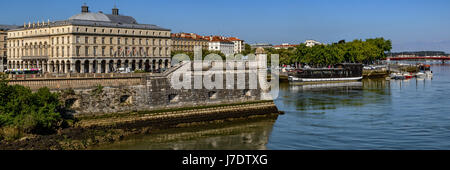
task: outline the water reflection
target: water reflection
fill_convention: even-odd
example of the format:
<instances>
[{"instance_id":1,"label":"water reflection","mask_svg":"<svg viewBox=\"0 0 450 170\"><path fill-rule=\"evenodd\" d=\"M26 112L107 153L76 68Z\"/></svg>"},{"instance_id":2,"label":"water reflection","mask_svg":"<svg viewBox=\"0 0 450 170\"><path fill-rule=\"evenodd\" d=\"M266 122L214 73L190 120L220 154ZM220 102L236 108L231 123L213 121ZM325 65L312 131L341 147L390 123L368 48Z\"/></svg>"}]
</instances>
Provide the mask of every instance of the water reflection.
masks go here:
<instances>
[{"instance_id":1,"label":"water reflection","mask_svg":"<svg viewBox=\"0 0 450 170\"><path fill-rule=\"evenodd\" d=\"M364 80L360 82L328 83L324 84L292 85L286 83L281 85L281 98L279 100L284 105L280 108L288 108L288 110L307 111L315 113L314 111L321 110L329 110L336 109L339 107L347 107L351 106L356 107L360 107L370 103L381 102L389 102L389 97L385 97L390 95L390 82L383 79L376 79L374 80Z\"/></svg>"},{"instance_id":2,"label":"water reflection","mask_svg":"<svg viewBox=\"0 0 450 170\"><path fill-rule=\"evenodd\" d=\"M133 136L123 141L110 145L103 146L93 149L108 150L112 149L127 150L218 150L263 150L267 149L266 146L274 124L278 116L274 115L266 118L256 118L252 120L227 122L218 124L212 123L193 127L165 130L157 132L156 134Z\"/></svg>"}]
</instances>

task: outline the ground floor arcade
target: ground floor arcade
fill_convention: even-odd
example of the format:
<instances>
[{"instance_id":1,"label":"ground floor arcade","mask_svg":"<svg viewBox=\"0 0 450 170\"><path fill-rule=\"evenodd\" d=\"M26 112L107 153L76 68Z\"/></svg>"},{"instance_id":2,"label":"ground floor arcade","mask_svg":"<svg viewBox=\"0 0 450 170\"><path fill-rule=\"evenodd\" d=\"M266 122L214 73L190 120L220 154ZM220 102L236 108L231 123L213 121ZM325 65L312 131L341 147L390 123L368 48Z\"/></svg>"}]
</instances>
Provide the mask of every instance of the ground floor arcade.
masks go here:
<instances>
[{"instance_id":1,"label":"ground floor arcade","mask_svg":"<svg viewBox=\"0 0 450 170\"><path fill-rule=\"evenodd\" d=\"M117 72L121 68L128 68L132 71L139 70L150 72L163 71L168 68L170 68L170 58L148 58L146 59L45 59L15 60L11 60L7 63L8 69L41 69L45 73L110 73Z\"/></svg>"}]
</instances>

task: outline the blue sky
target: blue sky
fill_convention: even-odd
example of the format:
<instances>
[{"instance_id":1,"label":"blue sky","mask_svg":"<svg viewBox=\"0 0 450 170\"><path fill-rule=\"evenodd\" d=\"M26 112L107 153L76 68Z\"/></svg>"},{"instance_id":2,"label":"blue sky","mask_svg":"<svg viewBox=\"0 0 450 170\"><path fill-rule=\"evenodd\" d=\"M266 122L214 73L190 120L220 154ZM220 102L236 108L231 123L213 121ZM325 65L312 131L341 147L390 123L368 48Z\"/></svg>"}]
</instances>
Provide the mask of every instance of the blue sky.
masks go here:
<instances>
[{"instance_id":1,"label":"blue sky","mask_svg":"<svg viewBox=\"0 0 450 170\"><path fill-rule=\"evenodd\" d=\"M378 37L384 37L393 41L394 51L413 50L442 50L450 53L450 1L444 0L308 0L210 0L116 0L121 14L128 15L135 17L139 23L153 24L172 29L172 32L193 32L205 35L216 35L235 36L245 40L249 43L261 43L265 42L274 44L303 42L307 39L313 39L327 43L335 42L344 39L348 41L355 39L362 39ZM14 24L21 25L25 22L41 20L63 20L80 12L80 6L85 2L93 12L103 11L110 14L115 0L1 0L3 4L7 4L7 8L2 8L2 15L0 15L0 24Z\"/></svg>"}]
</instances>

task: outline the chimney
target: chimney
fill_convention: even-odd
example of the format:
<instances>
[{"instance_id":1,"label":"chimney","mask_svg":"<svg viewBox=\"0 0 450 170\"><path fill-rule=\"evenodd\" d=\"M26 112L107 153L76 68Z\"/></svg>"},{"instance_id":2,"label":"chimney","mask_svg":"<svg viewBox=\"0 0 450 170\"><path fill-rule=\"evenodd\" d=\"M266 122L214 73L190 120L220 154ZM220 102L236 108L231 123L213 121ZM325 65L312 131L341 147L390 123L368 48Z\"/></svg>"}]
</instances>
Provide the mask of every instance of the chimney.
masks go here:
<instances>
[{"instance_id":1,"label":"chimney","mask_svg":"<svg viewBox=\"0 0 450 170\"><path fill-rule=\"evenodd\" d=\"M119 15L119 10L115 5L114 8L112 10L112 15Z\"/></svg>"},{"instance_id":2,"label":"chimney","mask_svg":"<svg viewBox=\"0 0 450 170\"><path fill-rule=\"evenodd\" d=\"M89 8L85 3L82 7L82 13L88 13L89 12Z\"/></svg>"}]
</instances>

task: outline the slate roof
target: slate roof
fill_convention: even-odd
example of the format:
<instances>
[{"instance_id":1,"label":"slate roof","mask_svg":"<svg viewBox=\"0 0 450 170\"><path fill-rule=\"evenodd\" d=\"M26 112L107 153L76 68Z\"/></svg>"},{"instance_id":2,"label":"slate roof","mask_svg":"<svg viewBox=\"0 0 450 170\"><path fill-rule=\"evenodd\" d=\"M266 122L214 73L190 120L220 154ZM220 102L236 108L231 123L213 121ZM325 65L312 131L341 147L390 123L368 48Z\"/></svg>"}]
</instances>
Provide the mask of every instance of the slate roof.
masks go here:
<instances>
[{"instance_id":1,"label":"slate roof","mask_svg":"<svg viewBox=\"0 0 450 170\"><path fill-rule=\"evenodd\" d=\"M85 26L91 26L106 27L119 28L142 29L159 30L166 31L170 31L170 29L160 27L156 25L150 24L138 24L134 18L130 16L117 15L98 13L93 13L89 12L87 13L82 13L75 15L71 17L67 20L50 22L50 26L62 26L66 25ZM18 26L10 29L16 29L20 30L25 28L22 26ZM44 27L48 27L48 23L46 21Z\"/></svg>"}]
</instances>

